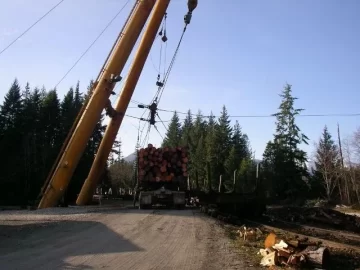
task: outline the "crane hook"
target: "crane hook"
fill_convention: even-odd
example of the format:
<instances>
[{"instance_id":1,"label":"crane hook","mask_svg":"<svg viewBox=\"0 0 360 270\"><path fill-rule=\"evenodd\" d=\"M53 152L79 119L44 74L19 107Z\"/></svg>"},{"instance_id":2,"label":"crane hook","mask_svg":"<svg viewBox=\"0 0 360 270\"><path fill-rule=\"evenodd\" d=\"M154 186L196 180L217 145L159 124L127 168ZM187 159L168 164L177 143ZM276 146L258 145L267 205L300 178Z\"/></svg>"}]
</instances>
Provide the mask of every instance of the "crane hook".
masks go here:
<instances>
[{"instance_id":1,"label":"crane hook","mask_svg":"<svg viewBox=\"0 0 360 270\"><path fill-rule=\"evenodd\" d=\"M186 5L188 5L188 9L190 13L197 7L198 1L199 0L188 0L188 4Z\"/></svg>"}]
</instances>

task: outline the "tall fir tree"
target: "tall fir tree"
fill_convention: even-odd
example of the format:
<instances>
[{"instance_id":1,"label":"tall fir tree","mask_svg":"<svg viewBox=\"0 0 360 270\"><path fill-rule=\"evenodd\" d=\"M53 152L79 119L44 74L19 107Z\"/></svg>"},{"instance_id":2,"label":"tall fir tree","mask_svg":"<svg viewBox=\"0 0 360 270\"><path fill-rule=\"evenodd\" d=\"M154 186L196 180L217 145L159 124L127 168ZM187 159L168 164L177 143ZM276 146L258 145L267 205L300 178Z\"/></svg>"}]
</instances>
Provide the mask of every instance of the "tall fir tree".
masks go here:
<instances>
[{"instance_id":1,"label":"tall fir tree","mask_svg":"<svg viewBox=\"0 0 360 270\"><path fill-rule=\"evenodd\" d=\"M218 184L218 180L216 170L217 160L217 142L216 138L217 124L215 117L211 111L208 122L206 130L206 136L205 140L206 150L206 159L207 165L206 167L207 171L206 176L207 174L207 181L208 187L212 190L214 190Z\"/></svg>"},{"instance_id":2,"label":"tall fir tree","mask_svg":"<svg viewBox=\"0 0 360 270\"><path fill-rule=\"evenodd\" d=\"M319 141L317 145L316 153L315 158L315 173L313 178L311 182L312 184L311 186L314 191L319 194L324 194L328 200L333 199L333 194L337 186L341 169L340 157L338 148L328 130L326 125L323 130L322 136Z\"/></svg>"},{"instance_id":3,"label":"tall fir tree","mask_svg":"<svg viewBox=\"0 0 360 270\"><path fill-rule=\"evenodd\" d=\"M74 91L72 87L71 87L63 99L61 103L61 129L60 131L61 141L64 141L73 124L76 114L74 106Z\"/></svg>"},{"instance_id":4,"label":"tall fir tree","mask_svg":"<svg viewBox=\"0 0 360 270\"><path fill-rule=\"evenodd\" d=\"M206 148L205 144L206 132L206 122L200 111L197 114L195 119L190 129L189 150L190 159L189 168L191 185L199 189L203 189L205 185L206 177Z\"/></svg>"},{"instance_id":5,"label":"tall fir tree","mask_svg":"<svg viewBox=\"0 0 360 270\"><path fill-rule=\"evenodd\" d=\"M1 107L1 114L3 121L3 128L4 130L8 130L14 128L18 125L21 120L23 105L23 101L21 95L21 90L17 79L15 79L7 94L5 95L3 104Z\"/></svg>"},{"instance_id":6,"label":"tall fir tree","mask_svg":"<svg viewBox=\"0 0 360 270\"><path fill-rule=\"evenodd\" d=\"M168 128L167 132L163 141L163 147L176 147L180 145L181 141L181 137L182 133L181 129L181 125L177 112L174 112L174 114L168 127Z\"/></svg>"},{"instance_id":7,"label":"tall fir tree","mask_svg":"<svg viewBox=\"0 0 360 270\"><path fill-rule=\"evenodd\" d=\"M223 106L220 116L218 119L218 123L215 129L215 144L216 154L215 163L213 169L213 175L215 178L215 186L219 186L220 176L222 174L222 178L226 181L223 181L224 183L229 179L230 175L228 175L225 166L225 162L228 158L231 151L232 145L232 140L231 142L232 134L232 128L230 122L229 116L227 110L225 106Z\"/></svg>"},{"instance_id":8,"label":"tall fir tree","mask_svg":"<svg viewBox=\"0 0 360 270\"><path fill-rule=\"evenodd\" d=\"M240 125L238 121L236 121L233 129L232 144L234 146L236 155L236 163L239 164L241 163L241 160L252 157L251 156L251 152L249 148L249 140L247 135L243 133L242 132Z\"/></svg>"},{"instance_id":9,"label":"tall fir tree","mask_svg":"<svg viewBox=\"0 0 360 270\"><path fill-rule=\"evenodd\" d=\"M295 123L296 116L304 109L298 109L294 108L294 103L297 98L292 96L292 92L291 85L286 84L280 96L282 99L281 103L279 107L279 112L275 114L276 118L276 130L273 143L268 144L267 148L264 154L264 162L268 165L272 165L272 178L276 180L277 194L281 197L289 197L298 195L307 187L302 177L308 177L308 173L304 164L307 162L307 155L303 150L299 149L299 145L302 143L308 144L308 137L301 132L299 127ZM268 159L272 156L272 160Z\"/></svg>"},{"instance_id":10,"label":"tall fir tree","mask_svg":"<svg viewBox=\"0 0 360 270\"><path fill-rule=\"evenodd\" d=\"M5 204L24 203L23 190L24 192L24 181L23 152L22 145L24 131L23 126L24 125L23 118L23 100L21 96L21 88L16 78L5 96L3 104L1 107L0 115L2 120L2 134L0 142L0 152L4 154L0 158L0 162L2 165L2 170L0 176L0 204Z\"/></svg>"},{"instance_id":11,"label":"tall fir tree","mask_svg":"<svg viewBox=\"0 0 360 270\"><path fill-rule=\"evenodd\" d=\"M193 121L191 112L190 109L187 113L186 117L182 126L181 139L181 146L183 146L188 147L191 143L191 131L193 128Z\"/></svg>"},{"instance_id":12,"label":"tall fir tree","mask_svg":"<svg viewBox=\"0 0 360 270\"><path fill-rule=\"evenodd\" d=\"M3 167L0 177L0 205L9 204L13 205L26 203L36 199L63 142L64 138L83 104L84 100L80 91L79 83L77 83L75 90L71 89L60 103L56 90L46 91L45 87L31 91L29 83L22 90L17 80L15 79L4 99L3 103L0 107L0 151L7 154L0 157L0 161ZM73 201L78 193L88 173L103 134L104 129L101 118L96 126L68 188L67 196Z\"/></svg>"},{"instance_id":13,"label":"tall fir tree","mask_svg":"<svg viewBox=\"0 0 360 270\"><path fill-rule=\"evenodd\" d=\"M233 145L226 160L224 164L225 168L226 176L225 186L226 190L233 190L233 178L230 176L233 176L233 174L239 167L241 160L238 154L237 154L235 146Z\"/></svg>"}]
</instances>

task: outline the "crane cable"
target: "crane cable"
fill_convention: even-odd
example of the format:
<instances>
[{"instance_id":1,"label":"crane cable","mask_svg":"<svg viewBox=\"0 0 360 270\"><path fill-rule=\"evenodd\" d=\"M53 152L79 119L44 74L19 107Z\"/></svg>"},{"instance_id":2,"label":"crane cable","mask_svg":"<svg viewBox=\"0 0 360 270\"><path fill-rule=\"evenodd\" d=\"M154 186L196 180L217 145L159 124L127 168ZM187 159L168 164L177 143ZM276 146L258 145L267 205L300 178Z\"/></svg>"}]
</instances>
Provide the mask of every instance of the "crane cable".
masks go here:
<instances>
[{"instance_id":1,"label":"crane cable","mask_svg":"<svg viewBox=\"0 0 360 270\"><path fill-rule=\"evenodd\" d=\"M159 103L161 98L167 82L170 74L171 72L177 56L185 33L187 28L187 25L189 24L185 24L179 41L173 56L167 71L163 80L163 86L158 88L157 95L155 95L159 98L156 100L158 104ZM154 100L155 102L155 99Z\"/></svg>"},{"instance_id":2,"label":"crane cable","mask_svg":"<svg viewBox=\"0 0 360 270\"><path fill-rule=\"evenodd\" d=\"M191 13L192 12L188 12L184 19L185 23L180 39L178 43L175 51L169 66L166 72L165 73L166 59L166 55L165 58L164 73L164 77L162 83L158 85L158 89L154 97L151 102L151 104L154 103L158 104L160 100L167 82L173 66L175 62L181 44L188 25L190 23ZM166 31L166 21L167 15L165 12L163 25L161 30L158 35L162 35L162 30L164 27L164 31ZM160 79L160 70L162 51L162 46L161 44L160 53L160 58L158 80ZM145 143L146 139L149 135L151 125L149 122L149 126L147 132L147 133L144 139L143 144ZM166 126L159 116L157 112L156 115L162 123L164 126L166 130L167 130ZM164 32L164 35L162 41L166 42L167 41L166 32ZM131 101L134 103L140 105L140 103L135 101ZM144 115L145 111L139 119L144 120L142 117ZM160 133L156 127L155 127L158 132ZM148 119L144 121L149 121L149 119ZM189 16L190 14L190 17L186 17Z\"/></svg>"},{"instance_id":3,"label":"crane cable","mask_svg":"<svg viewBox=\"0 0 360 270\"><path fill-rule=\"evenodd\" d=\"M37 20L29 27L16 38L7 46L3 49L0 51L0 55L2 54L8 49L17 41L29 31L37 24L42 20L49 14L54 10L61 4L66 0L61 0L56 4L48 11L42 16Z\"/></svg>"},{"instance_id":4,"label":"crane cable","mask_svg":"<svg viewBox=\"0 0 360 270\"><path fill-rule=\"evenodd\" d=\"M156 38L157 39L161 36L164 38L160 39L159 67L157 69L151 55L150 53L150 56L154 69L158 74L157 80L158 79L159 81L160 77L162 60L163 50L163 41L167 44L166 29L166 25L167 13L165 13L161 27L159 32ZM148 122L148 124L150 120L150 112L145 120L143 117L146 112L146 110L144 110L142 114L139 118L127 115L126 116L133 118L139 119L139 123L137 139L137 145L141 146L140 145L140 141L142 138L143 132L146 126L146 122ZM148 129L148 130L143 142L142 145L144 145L147 135L148 137L148 133L150 130L150 124L149 124ZM132 100L130 101L138 105L143 104L139 102ZM141 121L145 121L144 125L143 126L141 130ZM165 48L165 60L166 62L166 50L167 46ZM165 68L166 64L165 62L164 70L164 77L165 75Z\"/></svg>"},{"instance_id":5,"label":"crane cable","mask_svg":"<svg viewBox=\"0 0 360 270\"><path fill-rule=\"evenodd\" d=\"M109 22L107 24L103 29L93 41L87 48L74 63L64 75L58 82L55 86L54 88L56 88L67 76L75 67L88 52L110 26L123 10L127 5L130 1L131 0L127 0L125 3ZM133 7L133 8L130 13L130 14L125 22L121 31L116 40L101 69L95 81L95 83L98 81L105 68L105 66L112 53L114 48L123 34L126 25L133 13L135 8L139 1L137 1Z\"/></svg>"}]
</instances>

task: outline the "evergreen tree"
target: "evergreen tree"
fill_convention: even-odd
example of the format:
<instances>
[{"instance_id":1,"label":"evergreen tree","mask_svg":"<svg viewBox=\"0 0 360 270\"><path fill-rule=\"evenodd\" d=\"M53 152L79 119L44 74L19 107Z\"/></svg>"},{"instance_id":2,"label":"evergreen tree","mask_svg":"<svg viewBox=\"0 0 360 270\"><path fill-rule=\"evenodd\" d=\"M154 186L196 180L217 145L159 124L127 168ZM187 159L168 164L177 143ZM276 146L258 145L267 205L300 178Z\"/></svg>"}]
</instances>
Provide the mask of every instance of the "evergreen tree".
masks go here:
<instances>
[{"instance_id":1,"label":"evergreen tree","mask_svg":"<svg viewBox=\"0 0 360 270\"><path fill-rule=\"evenodd\" d=\"M56 90L46 91L45 86L40 90L36 88L32 91L28 82L22 92L17 80L15 79L4 99L3 103L0 107L0 151L7 154L0 157L0 161L3 169L0 175L0 205L10 205L23 204L36 199L45 180L59 152L64 139L84 101L78 82L75 89L70 89L61 102L57 96ZM68 188L66 196L74 201L90 169L104 130L101 118L95 128ZM88 96L90 92L90 85Z\"/></svg>"},{"instance_id":2,"label":"evergreen tree","mask_svg":"<svg viewBox=\"0 0 360 270\"><path fill-rule=\"evenodd\" d=\"M61 136L60 134L61 141L64 141L72 126L76 116L76 114L74 106L74 92L73 88L70 88L61 103L61 132L60 130Z\"/></svg>"},{"instance_id":3,"label":"evergreen tree","mask_svg":"<svg viewBox=\"0 0 360 270\"><path fill-rule=\"evenodd\" d=\"M195 153L199 142L200 138L203 137L203 143L205 143L204 137L205 138L206 136L207 130L207 124L205 120L204 122L204 117L202 116L201 111L199 111L196 117L194 122L191 127L190 132L189 144L188 145L191 153Z\"/></svg>"},{"instance_id":4,"label":"evergreen tree","mask_svg":"<svg viewBox=\"0 0 360 270\"><path fill-rule=\"evenodd\" d=\"M24 175L22 143L23 137L23 101L21 97L21 90L16 78L5 96L3 106L2 104L0 113L2 121L2 131L0 143L0 152L4 154L0 158L2 169L0 176L0 204L6 205L7 204L24 203L23 198Z\"/></svg>"},{"instance_id":5,"label":"evergreen tree","mask_svg":"<svg viewBox=\"0 0 360 270\"><path fill-rule=\"evenodd\" d=\"M193 127L193 122L192 115L190 110L189 109L185 119L182 127L181 138L181 145L184 146L188 147L190 143L191 137L191 131Z\"/></svg>"},{"instance_id":6,"label":"evergreen tree","mask_svg":"<svg viewBox=\"0 0 360 270\"><path fill-rule=\"evenodd\" d=\"M236 164L240 164L242 159L250 158L251 154L251 152L249 148L249 141L247 135L242 133L241 128L238 121L236 121L233 129L232 144L233 145L235 149L236 159Z\"/></svg>"},{"instance_id":7,"label":"evergreen tree","mask_svg":"<svg viewBox=\"0 0 360 270\"><path fill-rule=\"evenodd\" d=\"M206 137L205 141L206 147L206 151L207 173L207 182L209 186L209 188L214 189L216 189L218 184L218 178L215 170L217 163L218 159L217 158L217 147L216 134L217 124L215 120L215 117L211 111L208 122L206 132Z\"/></svg>"},{"instance_id":8,"label":"evergreen tree","mask_svg":"<svg viewBox=\"0 0 360 270\"><path fill-rule=\"evenodd\" d=\"M268 192L268 196L271 197L275 197L277 193L277 192L281 187L281 183L278 182L280 181L276 181L276 172L275 168L278 167L277 162L279 159L282 160L281 156L281 152L277 153L278 147L271 141L270 140L267 144L263 154L263 158L262 165L264 187ZM279 187L276 185L280 184L280 186Z\"/></svg>"},{"instance_id":9,"label":"evergreen tree","mask_svg":"<svg viewBox=\"0 0 360 270\"><path fill-rule=\"evenodd\" d=\"M225 167L227 177L226 178L227 181L225 181L225 188L228 190L233 190L233 180L231 176L232 176L235 170L237 170L240 164L240 160L241 160L238 154L237 154L235 146L232 146L227 159L226 160L224 165Z\"/></svg>"},{"instance_id":10,"label":"evergreen tree","mask_svg":"<svg viewBox=\"0 0 360 270\"><path fill-rule=\"evenodd\" d=\"M340 160L338 148L332 138L332 137L327 128L326 125L323 130L322 136L319 141L317 145L315 161L315 176L312 182L312 188L324 194L325 193L327 199L331 200L334 191L338 182L339 175L340 171ZM323 187L324 188L320 188L320 182Z\"/></svg>"},{"instance_id":11,"label":"evergreen tree","mask_svg":"<svg viewBox=\"0 0 360 270\"><path fill-rule=\"evenodd\" d=\"M195 184L196 188L200 189L205 189L206 187L206 155L205 140L203 134L199 139L194 153L191 156L192 163L191 164L191 170L190 172L192 177L190 178L195 180Z\"/></svg>"},{"instance_id":12,"label":"evergreen tree","mask_svg":"<svg viewBox=\"0 0 360 270\"><path fill-rule=\"evenodd\" d=\"M202 190L205 186L206 176L206 148L205 144L206 132L206 122L202 119L204 118L201 113L201 111L199 111L196 117L194 122L191 127L190 132L189 145L188 143L190 159L189 168L191 185Z\"/></svg>"},{"instance_id":13,"label":"evergreen tree","mask_svg":"<svg viewBox=\"0 0 360 270\"><path fill-rule=\"evenodd\" d=\"M230 125L229 114L228 116L227 110L225 106L223 106L222 111L218 120L218 124L215 129L215 148L216 150L215 167L213 167L213 171L216 181L215 179L216 186L218 186L218 182L220 178L220 175L223 175L223 179L229 178L229 175L227 175L224 163L228 158L232 145L232 129Z\"/></svg>"},{"instance_id":14,"label":"evergreen tree","mask_svg":"<svg viewBox=\"0 0 360 270\"><path fill-rule=\"evenodd\" d=\"M29 199L31 188L31 179L33 175L34 167L34 163L33 159L32 154L34 147L33 142L34 144L34 137L35 133L34 124L36 120L37 115L34 114L35 110L34 105L32 102L30 85L27 83L24 90L22 95L23 99L22 123L23 135L22 141L23 173L23 182L24 180L23 189L24 194L23 196L25 202Z\"/></svg>"},{"instance_id":15,"label":"evergreen tree","mask_svg":"<svg viewBox=\"0 0 360 270\"><path fill-rule=\"evenodd\" d=\"M76 115L77 115L80 110L82 106L84 101L82 95L82 93L80 91L80 83L78 82L75 89L74 96L74 111Z\"/></svg>"},{"instance_id":16,"label":"evergreen tree","mask_svg":"<svg viewBox=\"0 0 360 270\"><path fill-rule=\"evenodd\" d=\"M252 191L253 191L256 186L256 179L254 179L254 175L253 174L255 167L254 161L249 158L243 158L241 162L238 171L236 189L241 189L239 190L243 193L248 193Z\"/></svg>"},{"instance_id":17,"label":"evergreen tree","mask_svg":"<svg viewBox=\"0 0 360 270\"><path fill-rule=\"evenodd\" d=\"M41 161L40 163L42 175L41 178L44 182L57 156L61 146L63 142L61 140L61 113L60 102L58 98L56 90L52 90L47 92L42 100L40 111L40 125L41 123L40 133L41 141L39 146L39 150L41 154Z\"/></svg>"},{"instance_id":18,"label":"evergreen tree","mask_svg":"<svg viewBox=\"0 0 360 270\"><path fill-rule=\"evenodd\" d=\"M47 93L45 98L42 103L41 114L41 120L43 128L44 134L44 144L48 146L46 147L55 148L62 144L58 141L60 133L61 127L60 122L61 117L61 113L60 102L56 90L52 90Z\"/></svg>"},{"instance_id":19,"label":"evergreen tree","mask_svg":"<svg viewBox=\"0 0 360 270\"><path fill-rule=\"evenodd\" d=\"M281 95L282 99L281 103L279 107L279 112L275 114L276 118L276 132L274 136L274 142L268 145L268 148L264 156L265 163L272 165L273 177L276 181L277 192L281 197L288 196L288 197L299 193L305 186L305 182L303 181L303 177L308 175L304 165L307 160L307 156L305 152L297 147L302 143L307 143L308 139L305 135L300 132L300 128L296 125L295 120L296 116L304 109L294 109L294 101L298 98L292 97L292 92L291 85L287 84L284 88ZM268 160L270 155L273 160Z\"/></svg>"},{"instance_id":20,"label":"evergreen tree","mask_svg":"<svg viewBox=\"0 0 360 270\"><path fill-rule=\"evenodd\" d=\"M121 147L121 140L119 139L120 140L115 140L112 147L109 157L109 166L115 163L116 162L123 162L123 157Z\"/></svg>"},{"instance_id":21,"label":"evergreen tree","mask_svg":"<svg viewBox=\"0 0 360 270\"><path fill-rule=\"evenodd\" d=\"M29 182L30 182L26 190L28 191L28 200L34 200L38 195L42 185L44 181L43 176L44 174L41 170L42 159L41 155L42 147L42 134L41 132L42 128L42 124L40 120L40 115L42 108L42 103L40 91L37 87L31 92L30 99L30 103L31 109L29 109L29 113L25 114L28 116L28 120L31 125L30 137L29 138L30 142L29 143L31 147L30 149L30 155L31 176Z\"/></svg>"},{"instance_id":22,"label":"evergreen tree","mask_svg":"<svg viewBox=\"0 0 360 270\"><path fill-rule=\"evenodd\" d=\"M21 90L19 85L17 79L15 79L10 89L4 98L4 102L2 106L1 107L1 114L3 121L3 129L6 131L14 128L18 125L21 120L23 105L21 95Z\"/></svg>"},{"instance_id":23,"label":"evergreen tree","mask_svg":"<svg viewBox=\"0 0 360 270\"><path fill-rule=\"evenodd\" d=\"M162 145L164 146L162 147L176 147L180 145L181 137L182 133L181 132L181 126L179 118L177 112L175 112L168 127L168 129Z\"/></svg>"}]
</instances>

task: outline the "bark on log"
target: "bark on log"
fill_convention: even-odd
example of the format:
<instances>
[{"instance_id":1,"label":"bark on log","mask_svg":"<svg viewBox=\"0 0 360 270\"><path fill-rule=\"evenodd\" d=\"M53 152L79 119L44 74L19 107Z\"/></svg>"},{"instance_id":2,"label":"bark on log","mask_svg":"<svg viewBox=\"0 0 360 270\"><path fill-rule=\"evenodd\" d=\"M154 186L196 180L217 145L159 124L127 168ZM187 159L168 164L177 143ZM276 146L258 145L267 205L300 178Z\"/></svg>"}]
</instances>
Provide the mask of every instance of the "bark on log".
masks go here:
<instances>
[{"instance_id":1,"label":"bark on log","mask_svg":"<svg viewBox=\"0 0 360 270\"><path fill-rule=\"evenodd\" d=\"M187 177L188 173L188 161L186 148L177 147L175 148L156 148L150 144L149 144L147 148L143 148L139 150L138 161L139 179L143 181L171 181L175 178L180 177Z\"/></svg>"},{"instance_id":2,"label":"bark on log","mask_svg":"<svg viewBox=\"0 0 360 270\"><path fill-rule=\"evenodd\" d=\"M288 264L291 265L300 265L302 260L307 266L314 268L322 268L327 269L329 265L330 255L330 254L329 250L325 247L320 247L308 246L306 249L298 253L293 255L289 257Z\"/></svg>"},{"instance_id":3,"label":"bark on log","mask_svg":"<svg viewBox=\"0 0 360 270\"><path fill-rule=\"evenodd\" d=\"M309 266L314 267L324 268L326 269L329 265L330 254L329 250L325 247L321 247L315 250L315 247L307 247L302 253L305 255L307 263Z\"/></svg>"}]
</instances>

